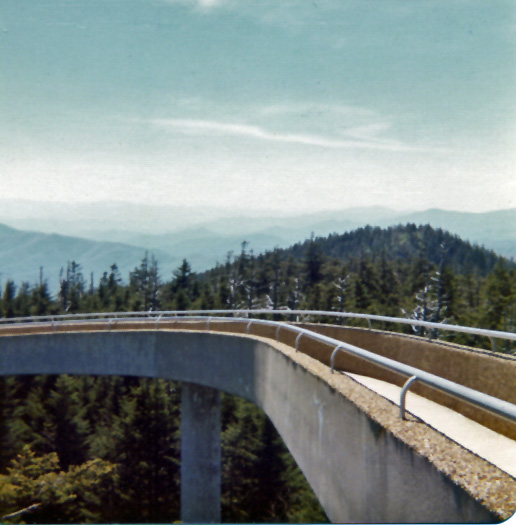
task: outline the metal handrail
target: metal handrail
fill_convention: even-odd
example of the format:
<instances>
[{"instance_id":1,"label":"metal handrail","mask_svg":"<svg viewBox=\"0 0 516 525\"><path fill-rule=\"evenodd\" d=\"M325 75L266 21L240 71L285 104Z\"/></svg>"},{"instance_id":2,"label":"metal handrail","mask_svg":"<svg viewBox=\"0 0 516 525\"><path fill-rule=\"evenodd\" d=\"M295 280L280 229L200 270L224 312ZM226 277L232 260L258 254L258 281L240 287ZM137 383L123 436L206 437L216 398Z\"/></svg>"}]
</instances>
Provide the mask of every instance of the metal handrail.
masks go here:
<instances>
[{"instance_id":1,"label":"metal handrail","mask_svg":"<svg viewBox=\"0 0 516 525\"><path fill-rule=\"evenodd\" d=\"M298 350L299 340L303 334L311 338L335 347L334 354L337 350L342 350L404 375L410 378L414 377L421 382L486 409L510 420L516 421L516 405L453 382L419 369L376 354L370 351L358 347L295 325L260 319L254 319L252 325L259 324L276 327L281 326L298 334L296 340L296 350ZM207 325L213 321L239 322L246 323L246 331L250 326L248 318L237 318L196 316L181 318L176 315L172 317L164 317L168 312L157 312L153 314L161 314L160 321L173 320L198 320L207 321ZM63 325L86 324L86 319L58 322ZM119 313L120 317L115 318L119 322L134 320L134 315L130 315L124 318L120 316L124 313ZM400 397L400 405L404 404L404 395L410 383L408 383L406 388L402 390L402 397ZM50 319L55 330L55 321L49 316L44 317ZM89 316L91 319L91 314L86 314L81 317ZM107 318L108 327L111 319ZM138 317L143 317L140 311ZM148 316L146 317L155 317L155 315Z\"/></svg>"},{"instance_id":2,"label":"metal handrail","mask_svg":"<svg viewBox=\"0 0 516 525\"><path fill-rule=\"evenodd\" d=\"M22 321L33 322L47 320L83 319L131 317L141 318L169 315L177 316L214 315L262 315L266 314L275 315L315 315L319 316L362 319L370 321L377 321L416 326L420 326L436 330L453 331L492 338L516 341L516 333L455 325L410 319L359 313L311 310L290 310L286 309L278 310L258 309L254 310L242 309L236 310L194 310L180 311L176 310L166 311L128 312L88 313L35 316L12 318L0 318L0 324L24 322Z\"/></svg>"}]
</instances>

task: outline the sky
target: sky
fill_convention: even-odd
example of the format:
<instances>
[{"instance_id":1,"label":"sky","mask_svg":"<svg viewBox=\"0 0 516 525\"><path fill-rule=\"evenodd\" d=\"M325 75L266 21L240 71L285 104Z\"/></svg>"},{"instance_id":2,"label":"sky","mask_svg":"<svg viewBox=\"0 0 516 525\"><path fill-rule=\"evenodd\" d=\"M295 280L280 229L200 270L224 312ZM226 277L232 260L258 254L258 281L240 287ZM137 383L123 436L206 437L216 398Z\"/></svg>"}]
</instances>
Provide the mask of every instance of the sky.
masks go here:
<instances>
[{"instance_id":1,"label":"sky","mask_svg":"<svg viewBox=\"0 0 516 525\"><path fill-rule=\"evenodd\" d=\"M74 202L117 201L247 210L278 210L301 213L377 204L403 210L438 208L475 212L516 207L516 4L511 0L35 0L1 0L0 11L0 198Z\"/></svg>"}]
</instances>

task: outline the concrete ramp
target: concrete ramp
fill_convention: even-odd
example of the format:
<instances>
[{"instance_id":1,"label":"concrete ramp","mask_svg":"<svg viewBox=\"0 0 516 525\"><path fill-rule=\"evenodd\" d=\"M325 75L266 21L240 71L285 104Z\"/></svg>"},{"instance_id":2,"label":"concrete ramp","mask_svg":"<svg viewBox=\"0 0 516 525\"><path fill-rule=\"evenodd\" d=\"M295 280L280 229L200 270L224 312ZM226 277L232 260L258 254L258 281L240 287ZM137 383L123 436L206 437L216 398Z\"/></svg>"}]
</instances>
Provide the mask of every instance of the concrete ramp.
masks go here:
<instances>
[{"instance_id":1,"label":"concrete ramp","mask_svg":"<svg viewBox=\"0 0 516 525\"><path fill-rule=\"evenodd\" d=\"M288 345L261 336L190 331L178 331L162 328L158 331L149 329L153 322L129 329L121 327L114 331L99 330L94 323L80 331L24 335L0 331L0 374L5 375L34 374L77 374L128 375L164 378L188 382L239 395L257 404L267 413L319 499L329 518L334 522L387 523L443 523L498 522L511 516L516 511L516 480L512 477L412 416L406 421L400 420L397 406L344 374L331 374L328 366Z\"/></svg>"}]
</instances>

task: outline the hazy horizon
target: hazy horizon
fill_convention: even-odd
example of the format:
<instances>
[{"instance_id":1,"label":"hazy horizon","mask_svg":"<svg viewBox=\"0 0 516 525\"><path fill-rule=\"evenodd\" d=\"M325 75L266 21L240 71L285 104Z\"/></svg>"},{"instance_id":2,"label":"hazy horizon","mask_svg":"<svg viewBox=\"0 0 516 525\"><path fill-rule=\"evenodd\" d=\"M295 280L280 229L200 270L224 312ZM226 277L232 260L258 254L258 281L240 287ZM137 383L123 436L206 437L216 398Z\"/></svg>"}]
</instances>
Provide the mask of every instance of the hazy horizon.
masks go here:
<instances>
[{"instance_id":1,"label":"hazy horizon","mask_svg":"<svg viewBox=\"0 0 516 525\"><path fill-rule=\"evenodd\" d=\"M348 230L367 225L384 227L399 222L431 223L453 232L457 219L463 224L470 216L471 226L468 230L474 231L475 227L484 230L478 218L488 222L491 229L498 220L497 229L504 232L512 227L516 213L516 208L467 212L444 208L408 209L397 209L393 207L376 205L306 211L269 209L238 209L219 207L202 207L160 204L156 205L123 201L62 202L52 201L7 200L0 198L0 224L19 230L58 234L91 239L120 242L115 232L124 232L136 234L157 235L194 232L205 230L215 235L266 231L278 228L306 230L305 236L324 224L324 232L315 231L324 235L330 233L332 223L336 231L343 228ZM112 240L108 235L109 231L113 233Z\"/></svg>"},{"instance_id":2,"label":"hazy horizon","mask_svg":"<svg viewBox=\"0 0 516 525\"><path fill-rule=\"evenodd\" d=\"M516 100L516 7L511 0L484 1L386 0L356 1L184 0L5 0L0 9L0 58L3 74L0 79L0 182L3 198L68 202L127 201L149 206L169 205L266 213L280 210L290 215L377 205L409 211L437 208L474 213L515 207Z\"/></svg>"},{"instance_id":3,"label":"hazy horizon","mask_svg":"<svg viewBox=\"0 0 516 525\"><path fill-rule=\"evenodd\" d=\"M323 207L305 212L301 210L289 208L273 207L262 208L258 207L241 207L237 205L229 209L222 205L213 204L205 207L206 209L217 210L233 214L232 210L245 213L261 213L265 211L274 214L303 215L330 212L361 210L369 208L383 209L401 213L423 212L435 209L452 212L460 212L465 211L451 206L413 206L407 205L395 206L388 202L375 204L347 205L328 207ZM154 208L167 208L171 207L198 210L200 205L192 204L171 203L163 202L151 203L134 200L111 199L81 200L68 201L64 200L17 198L4 198L0 197L0 204L22 204L55 207L60 205L86 207L132 206ZM481 214L507 210L516 209L516 201L513 206L491 208L480 210L468 210L464 213ZM26 210L18 210L20 214L26 215Z\"/></svg>"}]
</instances>

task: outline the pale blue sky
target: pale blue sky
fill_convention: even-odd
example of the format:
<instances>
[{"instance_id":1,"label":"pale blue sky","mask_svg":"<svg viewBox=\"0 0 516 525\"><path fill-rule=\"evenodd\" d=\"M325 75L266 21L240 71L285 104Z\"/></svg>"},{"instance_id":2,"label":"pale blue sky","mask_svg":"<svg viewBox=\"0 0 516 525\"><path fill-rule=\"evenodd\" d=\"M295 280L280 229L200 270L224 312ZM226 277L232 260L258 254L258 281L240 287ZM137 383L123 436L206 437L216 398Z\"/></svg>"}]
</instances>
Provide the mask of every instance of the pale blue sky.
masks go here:
<instances>
[{"instance_id":1,"label":"pale blue sky","mask_svg":"<svg viewBox=\"0 0 516 525\"><path fill-rule=\"evenodd\" d=\"M382 204L403 209L440 208L479 211L516 206L516 4L511 0L4 0L0 6L0 179L2 197L73 201L122 200L152 204L208 205L239 209L278 209L304 211Z\"/></svg>"}]
</instances>

